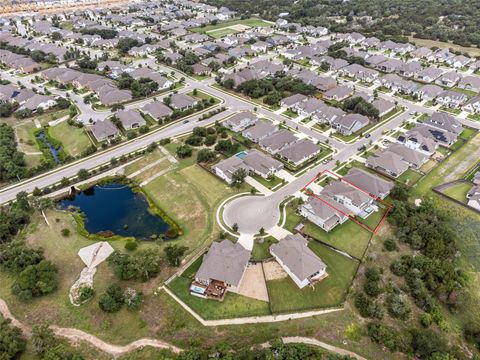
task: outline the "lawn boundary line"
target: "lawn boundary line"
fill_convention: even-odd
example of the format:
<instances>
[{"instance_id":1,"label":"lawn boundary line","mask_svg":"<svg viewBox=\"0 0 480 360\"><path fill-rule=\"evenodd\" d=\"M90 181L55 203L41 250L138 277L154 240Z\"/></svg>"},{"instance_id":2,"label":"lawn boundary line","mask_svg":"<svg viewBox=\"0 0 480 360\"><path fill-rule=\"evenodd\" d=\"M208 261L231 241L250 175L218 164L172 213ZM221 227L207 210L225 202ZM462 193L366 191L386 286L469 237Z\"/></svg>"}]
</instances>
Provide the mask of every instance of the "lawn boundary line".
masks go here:
<instances>
[{"instance_id":1,"label":"lawn boundary line","mask_svg":"<svg viewBox=\"0 0 480 360\"><path fill-rule=\"evenodd\" d=\"M257 316L211 320L206 320L186 304L171 290L166 286L162 286L157 289L163 290L204 326L217 326L238 325L251 324L270 323L281 322L289 320L300 319L336 312L344 310L344 307L337 307L318 310L312 310L304 312L300 312L284 314Z\"/></svg>"}]
</instances>

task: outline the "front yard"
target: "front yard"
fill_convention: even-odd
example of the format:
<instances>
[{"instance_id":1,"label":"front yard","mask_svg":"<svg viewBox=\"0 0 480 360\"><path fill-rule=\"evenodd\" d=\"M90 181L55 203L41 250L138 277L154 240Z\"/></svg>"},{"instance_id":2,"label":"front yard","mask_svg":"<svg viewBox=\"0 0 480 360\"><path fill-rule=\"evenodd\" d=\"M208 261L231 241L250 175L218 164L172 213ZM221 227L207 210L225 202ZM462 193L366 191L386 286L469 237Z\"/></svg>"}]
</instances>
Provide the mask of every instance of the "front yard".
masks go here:
<instances>
[{"instance_id":1,"label":"front yard","mask_svg":"<svg viewBox=\"0 0 480 360\"><path fill-rule=\"evenodd\" d=\"M81 155L82 151L92 144L92 143L89 137L86 133L84 128L80 128L68 125L67 121L64 121L54 126L48 128L49 135L61 142L64 149L69 155L73 156L77 156Z\"/></svg>"}]
</instances>

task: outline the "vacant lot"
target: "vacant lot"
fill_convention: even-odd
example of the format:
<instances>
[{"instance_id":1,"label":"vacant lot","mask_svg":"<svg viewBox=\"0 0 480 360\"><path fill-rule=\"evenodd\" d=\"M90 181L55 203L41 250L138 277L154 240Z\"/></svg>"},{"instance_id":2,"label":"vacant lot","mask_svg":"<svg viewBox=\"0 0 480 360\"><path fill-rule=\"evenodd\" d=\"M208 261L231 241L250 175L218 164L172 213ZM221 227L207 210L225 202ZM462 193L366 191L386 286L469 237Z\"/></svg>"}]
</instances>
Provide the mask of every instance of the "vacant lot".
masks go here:
<instances>
[{"instance_id":1,"label":"vacant lot","mask_svg":"<svg viewBox=\"0 0 480 360\"><path fill-rule=\"evenodd\" d=\"M271 303L272 313L279 313L310 310L316 308L338 306L342 304L356 272L358 262L338 253L315 241L310 241L309 245L310 249L318 255L327 266L328 277L311 287L306 287L300 290L290 277L283 279L267 281L267 285Z\"/></svg>"},{"instance_id":2,"label":"vacant lot","mask_svg":"<svg viewBox=\"0 0 480 360\"><path fill-rule=\"evenodd\" d=\"M227 28L231 26L238 25L242 25L250 27L271 27L272 24L260 19L256 18L249 18L249 19L225 21L226 22L220 22L214 25L209 25L204 27L200 27L192 29L191 30L195 32L205 33L220 29Z\"/></svg>"},{"instance_id":3,"label":"vacant lot","mask_svg":"<svg viewBox=\"0 0 480 360\"><path fill-rule=\"evenodd\" d=\"M430 48L433 47L452 49L455 51L459 51L463 53L467 53L473 57L480 56L480 49L472 47L465 47L451 43L437 41L425 39L419 39L409 36L409 40L416 44L418 46L422 46Z\"/></svg>"},{"instance_id":4,"label":"vacant lot","mask_svg":"<svg viewBox=\"0 0 480 360\"><path fill-rule=\"evenodd\" d=\"M464 202L466 201L466 196L468 192L472 187L472 183L458 183L444 190L443 191L444 194L449 196L459 201Z\"/></svg>"},{"instance_id":5,"label":"vacant lot","mask_svg":"<svg viewBox=\"0 0 480 360\"><path fill-rule=\"evenodd\" d=\"M64 149L69 155L74 156L79 156L86 148L92 144L89 137L86 133L84 128L80 128L68 125L68 124L65 120L59 124L48 128L48 131L51 136L61 142Z\"/></svg>"}]
</instances>

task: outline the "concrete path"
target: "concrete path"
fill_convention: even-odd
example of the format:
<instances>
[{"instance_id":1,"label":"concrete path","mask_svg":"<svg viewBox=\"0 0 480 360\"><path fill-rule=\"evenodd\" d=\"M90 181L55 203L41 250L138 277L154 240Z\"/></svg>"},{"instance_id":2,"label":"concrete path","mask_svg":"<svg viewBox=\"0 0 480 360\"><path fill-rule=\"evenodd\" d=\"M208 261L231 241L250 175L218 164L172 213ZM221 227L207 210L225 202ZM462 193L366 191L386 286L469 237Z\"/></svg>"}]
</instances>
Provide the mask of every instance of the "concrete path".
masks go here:
<instances>
[{"instance_id":1,"label":"concrete path","mask_svg":"<svg viewBox=\"0 0 480 360\"><path fill-rule=\"evenodd\" d=\"M127 176L129 178L133 178L151 168L157 165L166 160L167 160L167 157L163 157L151 163Z\"/></svg>"},{"instance_id":2,"label":"concrete path","mask_svg":"<svg viewBox=\"0 0 480 360\"><path fill-rule=\"evenodd\" d=\"M143 181L140 185L142 187L146 185L152 181L162 176L173 169L176 166L172 165L167 168L150 177Z\"/></svg>"},{"instance_id":3,"label":"concrete path","mask_svg":"<svg viewBox=\"0 0 480 360\"><path fill-rule=\"evenodd\" d=\"M275 238L275 239L280 240L286 237L287 236L292 234L292 233L284 228L277 225L268 231L269 234Z\"/></svg>"},{"instance_id":4,"label":"concrete path","mask_svg":"<svg viewBox=\"0 0 480 360\"><path fill-rule=\"evenodd\" d=\"M244 181L256 189L261 193L265 195L269 195L273 192L255 179L250 176L247 176Z\"/></svg>"},{"instance_id":5,"label":"concrete path","mask_svg":"<svg viewBox=\"0 0 480 360\"><path fill-rule=\"evenodd\" d=\"M251 251L253 248L254 242L254 238L253 234L241 234L239 238L238 239L238 243L244 247L247 250Z\"/></svg>"}]
</instances>

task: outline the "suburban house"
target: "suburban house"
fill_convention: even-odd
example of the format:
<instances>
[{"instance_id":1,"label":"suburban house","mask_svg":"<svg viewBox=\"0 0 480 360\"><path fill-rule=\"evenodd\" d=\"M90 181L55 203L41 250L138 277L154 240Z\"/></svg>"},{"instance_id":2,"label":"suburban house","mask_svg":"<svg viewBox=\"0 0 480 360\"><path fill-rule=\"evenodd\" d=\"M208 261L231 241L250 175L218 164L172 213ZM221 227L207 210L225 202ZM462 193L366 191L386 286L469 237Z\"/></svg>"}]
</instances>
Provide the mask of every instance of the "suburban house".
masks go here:
<instances>
[{"instance_id":1,"label":"suburban house","mask_svg":"<svg viewBox=\"0 0 480 360\"><path fill-rule=\"evenodd\" d=\"M163 103L159 101L154 101L142 106L144 107L140 110L144 113L149 115L154 119L158 121L166 117L171 115L173 112L173 110Z\"/></svg>"},{"instance_id":2,"label":"suburban house","mask_svg":"<svg viewBox=\"0 0 480 360\"><path fill-rule=\"evenodd\" d=\"M347 86L337 86L327 91L323 94L323 97L328 100L335 101L340 101L344 100L349 97L354 93L353 89Z\"/></svg>"},{"instance_id":3,"label":"suburban house","mask_svg":"<svg viewBox=\"0 0 480 360\"><path fill-rule=\"evenodd\" d=\"M331 123L337 119L341 118L342 117L346 114L342 109L336 107L330 106L324 106L316 112L311 116L312 120L314 120L320 123Z\"/></svg>"},{"instance_id":4,"label":"suburban house","mask_svg":"<svg viewBox=\"0 0 480 360\"><path fill-rule=\"evenodd\" d=\"M325 186L321 192L322 195L331 199L347 208L351 214L364 218L376 210L376 205L374 205L374 199L364 191L360 190L353 186L341 180L332 182Z\"/></svg>"},{"instance_id":5,"label":"suburban house","mask_svg":"<svg viewBox=\"0 0 480 360\"><path fill-rule=\"evenodd\" d=\"M201 76L208 76L211 74L212 70L211 68L200 63L199 63L192 65L192 70L193 74Z\"/></svg>"},{"instance_id":6,"label":"suburban house","mask_svg":"<svg viewBox=\"0 0 480 360\"><path fill-rule=\"evenodd\" d=\"M299 234L289 235L270 247L270 252L276 260L300 289L319 281L329 275L326 272L326 266L323 262L308 246L307 240Z\"/></svg>"},{"instance_id":7,"label":"suburban house","mask_svg":"<svg viewBox=\"0 0 480 360\"><path fill-rule=\"evenodd\" d=\"M390 101L379 98L371 102L371 104L379 111L379 116L381 117L387 114L393 110L395 109L395 103Z\"/></svg>"},{"instance_id":8,"label":"suburban house","mask_svg":"<svg viewBox=\"0 0 480 360\"><path fill-rule=\"evenodd\" d=\"M412 149L402 144L398 143L394 143L388 147L388 151L396 154L400 156L404 162L406 162L411 168L419 169L430 157L418 151Z\"/></svg>"},{"instance_id":9,"label":"suburban house","mask_svg":"<svg viewBox=\"0 0 480 360\"><path fill-rule=\"evenodd\" d=\"M359 188L378 198L383 199L388 196L390 192L394 186L394 183L389 181L384 180L379 177L375 175L360 169L356 168L352 168L347 175L346 175L341 179L354 185Z\"/></svg>"},{"instance_id":10,"label":"suburban house","mask_svg":"<svg viewBox=\"0 0 480 360\"><path fill-rule=\"evenodd\" d=\"M138 110L131 109L129 110L122 110L117 112L115 116L116 116L121 123L124 129L127 130L133 129L146 125L146 122Z\"/></svg>"},{"instance_id":11,"label":"suburban house","mask_svg":"<svg viewBox=\"0 0 480 360\"><path fill-rule=\"evenodd\" d=\"M53 97L44 95L36 94L35 94L27 100L26 100L20 108L21 109L28 109L34 112L39 109L46 110L56 105L56 101Z\"/></svg>"},{"instance_id":12,"label":"suburban house","mask_svg":"<svg viewBox=\"0 0 480 360\"><path fill-rule=\"evenodd\" d=\"M298 139L290 130L282 129L259 141L259 145L265 150L272 155L277 153L287 147L295 143Z\"/></svg>"},{"instance_id":13,"label":"suburban house","mask_svg":"<svg viewBox=\"0 0 480 360\"><path fill-rule=\"evenodd\" d=\"M294 109L299 104L307 100L309 98L308 97L302 94L296 94L283 98L280 102L281 106L290 110Z\"/></svg>"},{"instance_id":14,"label":"suburban house","mask_svg":"<svg viewBox=\"0 0 480 360\"><path fill-rule=\"evenodd\" d=\"M462 77L458 84L458 88L459 88L472 91L479 93L480 91L480 77L476 76L470 76L472 75L468 76Z\"/></svg>"},{"instance_id":15,"label":"suburban house","mask_svg":"<svg viewBox=\"0 0 480 360\"><path fill-rule=\"evenodd\" d=\"M233 156L219 162L213 167L212 171L219 177L229 184L233 184L233 175L236 171L240 169L244 169L248 174L249 170L247 165L242 161L244 160L237 156Z\"/></svg>"},{"instance_id":16,"label":"suburban house","mask_svg":"<svg viewBox=\"0 0 480 360\"><path fill-rule=\"evenodd\" d=\"M267 120L258 120L254 125L242 131L242 135L246 138L252 141L257 143L261 140L271 135L278 130L276 126L271 122Z\"/></svg>"},{"instance_id":17,"label":"suburban house","mask_svg":"<svg viewBox=\"0 0 480 360\"><path fill-rule=\"evenodd\" d=\"M257 122L258 118L256 115L251 112L240 112L225 120L223 123L224 126L236 132L240 132L253 125Z\"/></svg>"},{"instance_id":18,"label":"suburban house","mask_svg":"<svg viewBox=\"0 0 480 360\"><path fill-rule=\"evenodd\" d=\"M390 151L386 150L379 154L368 157L366 161L366 166L389 176L396 178L405 172L408 168L408 163L404 162L402 157Z\"/></svg>"},{"instance_id":19,"label":"suburban house","mask_svg":"<svg viewBox=\"0 0 480 360\"><path fill-rule=\"evenodd\" d=\"M409 131L405 134L400 135L397 140L398 142L403 144L410 149L415 150L429 156L433 155L436 150L438 146L437 141L430 136L425 136L423 129L428 127L425 126L419 126Z\"/></svg>"},{"instance_id":20,"label":"suburban house","mask_svg":"<svg viewBox=\"0 0 480 360\"><path fill-rule=\"evenodd\" d=\"M272 176L277 172L283 168L283 164L279 161L259 151L254 149L255 150L249 150L247 154L243 159L243 163L247 166L250 173L256 174L266 179Z\"/></svg>"},{"instance_id":21,"label":"suburban house","mask_svg":"<svg viewBox=\"0 0 480 360\"><path fill-rule=\"evenodd\" d=\"M434 101L436 103L441 104L450 108L456 109L462 107L460 106L468 100L468 96L462 93L451 90L445 90L438 94Z\"/></svg>"},{"instance_id":22,"label":"suburban house","mask_svg":"<svg viewBox=\"0 0 480 360\"><path fill-rule=\"evenodd\" d=\"M415 93L418 97L419 98L426 101L431 101L435 99L438 95L444 91L444 89L437 85L431 84L427 84L429 85L425 85L418 89Z\"/></svg>"},{"instance_id":23,"label":"suburban house","mask_svg":"<svg viewBox=\"0 0 480 360\"><path fill-rule=\"evenodd\" d=\"M220 242L213 242L208 251L203 257L202 263L195 276L195 278L190 287L190 294L208 299L213 299L222 301L227 291L237 292L239 289L250 258L250 252L238 243L234 243L227 239Z\"/></svg>"},{"instance_id":24,"label":"suburban house","mask_svg":"<svg viewBox=\"0 0 480 360\"><path fill-rule=\"evenodd\" d=\"M190 109L194 107L198 104L198 100L188 95L180 93L178 93L170 96L170 101L169 106L176 110L186 110Z\"/></svg>"},{"instance_id":25,"label":"suburban house","mask_svg":"<svg viewBox=\"0 0 480 360\"><path fill-rule=\"evenodd\" d=\"M480 96L475 96L469 100L463 105L462 110L467 111L471 113L476 113L480 112Z\"/></svg>"},{"instance_id":26,"label":"suburban house","mask_svg":"<svg viewBox=\"0 0 480 360\"><path fill-rule=\"evenodd\" d=\"M97 141L100 142L107 140L109 141L114 139L115 138L120 134L118 128L109 120L107 119L103 121L97 121L91 128L92 133Z\"/></svg>"},{"instance_id":27,"label":"suburban house","mask_svg":"<svg viewBox=\"0 0 480 360\"><path fill-rule=\"evenodd\" d=\"M455 71L451 71L441 75L435 82L439 85L448 87L452 87L456 85L460 80L462 76Z\"/></svg>"},{"instance_id":28,"label":"suburban house","mask_svg":"<svg viewBox=\"0 0 480 360\"><path fill-rule=\"evenodd\" d=\"M434 82L437 79L445 72L441 69L436 67L430 66L431 67L427 67L423 68L416 73L414 77L418 80L428 83Z\"/></svg>"},{"instance_id":29,"label":"suburban house","mask_svg":"<svg viewBox=\"0 0 480 360\"><path fill-rule=\"evenodd\" d=\"M281 150L277 154L280 158L286 161L296 167L311 159L315 158L321 151L320 147L311 141L307 139L301 139L296 142L292 145Z\"/></svg>"},{"instance_id":30,"label":"suburban house","mask_svg":"<svg viewBox=\"0 0 480 360\"><path fill-rule=\"evenodd\" d=\"M449 133L451 133L457 136L463 131L463 127L461 123L455 118L453 116L443 112L437 112L432 114L432 115L424 124L432 127L440 129Z\"/></svg>"},{"instance_id":31,"label":"suburban house","mask_svg":"<svg viewBox=\"0 0 480 360\"><path fill-rule=\"evenodd\" d=\"M349 210L341 204L337 203L330 199L321 195L310 196L307 201L298 208L299 214L327 232L331 231L332 229L348 220L350 212Z\"/></svg>"},{"instance_id":32,"label":"suburban house","mask_svg":"<svg viewBox=\"0 0 480 360\"><path fill-rule=\"evenodd\" d=\"M337 118L331 123L332 127L342 134L347 136L352 134L360 130L368 125L369 121L368 117L360 114L353 113L351 114L347 114L344 116Z\"/></svg>"}]
</instances>

